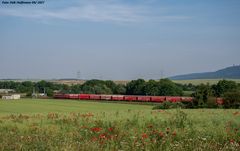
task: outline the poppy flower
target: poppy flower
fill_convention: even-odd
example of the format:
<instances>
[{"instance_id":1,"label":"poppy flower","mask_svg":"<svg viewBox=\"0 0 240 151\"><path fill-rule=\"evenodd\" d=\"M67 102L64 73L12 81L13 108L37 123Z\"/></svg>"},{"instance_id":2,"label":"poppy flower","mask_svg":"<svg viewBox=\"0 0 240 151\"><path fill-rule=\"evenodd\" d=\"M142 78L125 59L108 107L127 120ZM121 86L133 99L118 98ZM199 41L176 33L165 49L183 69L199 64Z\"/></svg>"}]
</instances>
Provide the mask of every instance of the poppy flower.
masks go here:
<instances>
[{"instance_id":1,"label":"poppy flower","mask_svg":"<svg viewBox=\"0 0 240 151\"><path fill-rule=\"evenodd\" d=\"M142 134L142 139L144 139L148 138L148 135L145 133Z\"/></svg>"},{"instance_id":2,"label":"poppy flower","mask_svg":"<svg viewBox=\"0 0 240 151\"><path fill-rule=\"evenodd\" d=\"M91 131L96 132L98 132L102 130L102 128L98 127L95 127L91 128Z\"/></svg>"}]
</instances>

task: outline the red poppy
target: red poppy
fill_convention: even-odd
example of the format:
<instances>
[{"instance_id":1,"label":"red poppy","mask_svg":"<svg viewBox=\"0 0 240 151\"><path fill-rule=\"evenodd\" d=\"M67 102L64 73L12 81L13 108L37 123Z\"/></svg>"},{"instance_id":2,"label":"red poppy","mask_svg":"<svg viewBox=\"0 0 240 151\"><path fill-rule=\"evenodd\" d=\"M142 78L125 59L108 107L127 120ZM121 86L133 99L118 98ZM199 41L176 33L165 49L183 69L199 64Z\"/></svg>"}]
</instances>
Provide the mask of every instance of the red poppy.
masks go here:
<instances>
[{"instance_id":1,"label":"red poppy","mask_svg":"<svg viewBox=\"0 0 240 151\"><path fill-rule=\"evenodd\" d=\"M148 135L145 133L142 134L142 139L144 139L148 138Z\"/></svg>"},{"instance_id":2,"label":"red poppy","mask_svg":"<svg viewBox=\"0 0 240 151\"><path fill-rule=\"evenodd\" d=\"M106 138L106 134L104 133L102 134L100 134L99 137L101 139L105 139Z\"/></svg>"},{"instance_id":3,"label":"red poppy","mask_svg":"<svg viewBox=\"0 0 240 151\"><path fill-rule=\"evenodd\" d=\"M164 137L164 133L162 132L160 132L159 135L160 137Z\"/></svg>"},{"instance_id":4,"label":"red poppy","mask_svg":"<svg viewBox=\"0 0 240 151\"><path fill-rule=\"evenodd\" d=\"M98 127L95 127L91 128L91 131L96 132L98 132L102 130L102 128Z\"/></svg>"},{"instance_id":5,"label":"red poppy","mask_svg":"<svg viewBox=\"0 0 240 151\"><path fill-rule=\"evenodd\" d=\"M113 128L111 127L107 129L109 130L107 131L112 132L113 130Z\"/></svg>"},{"instance_id":6,"label":"red poppy","mask_svg":"<svg viewBox=\"0 0 240 151\"><path fill-rule=\"evenodd\" d=\"M98 137L94 137L90 140L95 141L99 140L96 138Z\"/></svg>"}]
</instances>

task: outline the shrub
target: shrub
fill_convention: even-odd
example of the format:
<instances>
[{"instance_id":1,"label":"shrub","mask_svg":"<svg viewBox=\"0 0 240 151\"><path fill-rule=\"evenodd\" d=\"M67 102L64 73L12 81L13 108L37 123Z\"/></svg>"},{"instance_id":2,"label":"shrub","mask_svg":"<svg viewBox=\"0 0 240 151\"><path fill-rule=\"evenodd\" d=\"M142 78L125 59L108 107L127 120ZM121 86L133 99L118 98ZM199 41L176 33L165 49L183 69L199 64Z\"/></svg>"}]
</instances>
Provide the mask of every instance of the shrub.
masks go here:
<instances>
[{"instance_id":1,"label":"shrub","mask_svg":"<svg viewBox=\"0 0 240 151\"><path fill-rule=\"evenodd\" d=\"M190 101L191 102L187 101L182 101L184 102L180 102L184 105L185 108L196 108L196 105L195 107L194 102Z\"/></svg>"},{"instance_id":2,"label":"shrub","mask_svg":"<svg viewBox=\"0 0 240 151\"><path fill-rule=\"evenodd\" d=\"M167 101L164 102L158 105L153 107L153 110L160 109L166 109L181 108L185 108L185 105L183 103L179 102L174 103Z\"/></svg>"},{"instance_id":3,"label":"shrub","mask_svg":"<svg viewBox=\"0 0 240 151\"><path fill-rule=\"evenodd\" d=\"M216 98L215 97L212 97L208 98L208 99L206 103L206 106L209 108L218 108L218 106L216 102Z\"/></svg>"},{"instance_id":4,"label":"shrub","mask_svg":"<svg viewBox=\"0 0 240 151\"><path fill-rule=\"evenodd\" d=\"M228 92L224 93L224 100L223 104L224 108L240 108L240 91L231 91L233 92Z\"/></svg>"}]
</instances>

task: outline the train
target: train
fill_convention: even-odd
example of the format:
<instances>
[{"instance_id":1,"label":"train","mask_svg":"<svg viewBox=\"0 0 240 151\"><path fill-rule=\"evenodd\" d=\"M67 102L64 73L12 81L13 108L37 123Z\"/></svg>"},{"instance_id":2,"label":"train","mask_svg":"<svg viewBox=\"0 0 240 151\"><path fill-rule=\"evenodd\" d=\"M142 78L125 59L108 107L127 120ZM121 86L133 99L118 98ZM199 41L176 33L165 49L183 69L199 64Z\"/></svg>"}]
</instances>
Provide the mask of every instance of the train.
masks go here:
<instances>
[{"instance_id":1,"label":"train","mask_svg":"<svg viewBox=\"0 0 240 151\"><path fill-rule=\"evenodd\" d=\"M191 102L193 101L193 97L174 96L149 96L131 95L114 95L96 94L55 94L54 97L56 99L66 99L85 100L95 100L102 101L100 100L111 101L118 101L137 102L146 102L161 103L165 101L174 102Z\"/></svg>"}]
</instances>

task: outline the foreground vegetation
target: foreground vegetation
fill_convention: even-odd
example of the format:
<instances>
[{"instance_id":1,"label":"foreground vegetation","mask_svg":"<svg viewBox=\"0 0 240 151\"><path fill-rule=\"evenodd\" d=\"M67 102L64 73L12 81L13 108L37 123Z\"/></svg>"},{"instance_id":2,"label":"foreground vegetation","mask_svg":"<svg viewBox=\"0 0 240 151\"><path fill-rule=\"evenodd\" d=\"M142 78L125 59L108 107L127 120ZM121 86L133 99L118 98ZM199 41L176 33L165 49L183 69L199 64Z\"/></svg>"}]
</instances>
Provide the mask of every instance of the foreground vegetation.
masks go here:
<instances>
[{"instance_id":1,"label":"foreground vegetation","mask_svg":"<svg viewBox=\"0 0 240 151\"><path fill-rule=\"evenodd\" d=\"M192 109L152 110L152 106L146 105L137 105L110 103L102 103L82 101L58 100L22 100L18 101L0 101L0 150L190 150L240 150L240 111L232 109L225 110L223 109Z\"/></svg>"}]
</instances>

